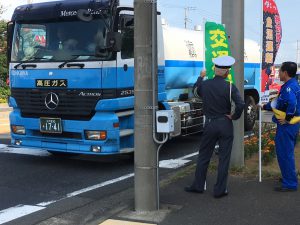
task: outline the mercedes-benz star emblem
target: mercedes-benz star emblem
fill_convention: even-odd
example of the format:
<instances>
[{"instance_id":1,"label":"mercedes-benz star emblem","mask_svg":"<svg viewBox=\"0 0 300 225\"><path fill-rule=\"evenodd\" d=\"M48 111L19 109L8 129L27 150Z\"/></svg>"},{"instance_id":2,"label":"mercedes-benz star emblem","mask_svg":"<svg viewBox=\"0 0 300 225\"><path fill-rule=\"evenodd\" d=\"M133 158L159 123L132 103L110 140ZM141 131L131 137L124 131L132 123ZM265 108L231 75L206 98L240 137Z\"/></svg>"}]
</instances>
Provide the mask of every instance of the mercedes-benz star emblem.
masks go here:
<instances>
[{"instance_id":1,"label":"mercedes-benz star emblem","mask_svg":"<svg viewBox=\"0 0 300 225\"><path fill-rule=\"evenodd\" d=\"M50 94L49 92L45 98L45 105L49 110L53 110L57 108L59 103L59 100L58 95L52 92L50 92Z\"/></svg>"}]
</instances>

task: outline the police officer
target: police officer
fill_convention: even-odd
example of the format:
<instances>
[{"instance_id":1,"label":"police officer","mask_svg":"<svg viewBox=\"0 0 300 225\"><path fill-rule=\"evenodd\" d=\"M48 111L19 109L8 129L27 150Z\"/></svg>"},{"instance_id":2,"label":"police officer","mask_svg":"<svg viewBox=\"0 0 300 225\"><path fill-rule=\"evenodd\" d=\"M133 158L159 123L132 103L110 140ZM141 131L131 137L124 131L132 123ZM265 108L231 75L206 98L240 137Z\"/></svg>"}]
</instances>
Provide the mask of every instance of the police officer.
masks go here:
<instances>
[{"instance_id":1,"label":"police officer","mask_svg":"<svg viewBox=\"0 0 300 225\"><path fill-rule=\"evenodd\" d=\"M277 100L276 109L277 109L286 113L286 117L283 119L277 119L273 115L273 122L277 123L277 127L275 141L276 150L277 158L281 172L282 176L281 184L279 187L275 187L275 191L285 192L290 191L296 191L298 186L298 182L295 164L294 150L299 129L300 124L290 124L289 122L295 117L300 116L300 86L295 78L297 70L297 64L293 62L284 62L281 66L279 72L280 80L284 82ZM263 105L263 109L266 110L272 111L271 103L267 103L269 104Z\"/></svg>"},{"instance_id":2,"label":"police officer","mask_svg":"<svg viewBox=\"0 0 300 225\"><path fill-rule=\"evenodd\" d=\"M194 94L202 98L203 102L203 111L206 119L201 141L194 181L191 186L185 187L185 191L199 193L203 193L206 179L207 169L217 141L219 144L219 161L217 182L214 187L214 198L220 198L227 195L227 182L233 138L233 125L232 120L237 120L242 114L244 107L244 102L241 97L238 90L235 85L231 84L225 80L228 77L231 66L235 63L235 58L228 56L221 56L214 59L213 62L215 65L215 77L210 80L202 81L207 72L203 71L194 86ZM235 109L233 113L231 113L231 99L235 104Z\"/></svg>"}]
</instances>

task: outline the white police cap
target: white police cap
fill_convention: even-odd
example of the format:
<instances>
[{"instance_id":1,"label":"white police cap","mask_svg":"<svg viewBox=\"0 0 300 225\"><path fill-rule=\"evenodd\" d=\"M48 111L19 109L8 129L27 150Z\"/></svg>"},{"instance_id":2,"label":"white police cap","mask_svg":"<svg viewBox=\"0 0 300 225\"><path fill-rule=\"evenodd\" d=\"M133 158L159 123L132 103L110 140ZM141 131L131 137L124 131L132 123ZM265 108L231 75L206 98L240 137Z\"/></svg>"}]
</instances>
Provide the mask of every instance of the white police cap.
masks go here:
<instances>
[{"instance_id":1,"label":"white police cap","mask_svg":"<svg viewBox=\"0 0 300 225\"><path fill-rule=\"evenodd\" d=\"M216 67L223 68L229 68L235 63L235 59L233 57L229 56L220 56L218 57L214 59L213 58L213 63L214 63Z\"/></svg>"}]
</instances>

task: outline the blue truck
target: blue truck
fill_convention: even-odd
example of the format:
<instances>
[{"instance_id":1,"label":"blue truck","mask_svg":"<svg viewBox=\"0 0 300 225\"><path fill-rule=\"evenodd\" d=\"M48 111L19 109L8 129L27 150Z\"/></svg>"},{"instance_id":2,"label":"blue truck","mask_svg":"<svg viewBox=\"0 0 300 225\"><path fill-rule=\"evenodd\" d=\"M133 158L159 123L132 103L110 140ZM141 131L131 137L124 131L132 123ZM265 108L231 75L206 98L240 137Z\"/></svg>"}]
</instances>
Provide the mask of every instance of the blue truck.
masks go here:
<instances>
[{"instance_id":1,"label":"blue truck","mask_svg":"<svg viewBox=\"0 0 300 225\"><path fill-rule=\"evenodd\" d=\"M25 5L17 7L8 26L8 54L11 95L8 102L13 109L10 115L12 145L30 148L45 149L53 154L61 154L72 153L106 155L133 152L134 146L134 11L132 7L122 6L119 1L107 0L98 1L82 0L76 1L58 1ZM201 131L203 127L202 101L194 98L191 90L203 66L203 34L201 30L187 30L168 26L158 12L158 98L159 108L171 110L175 108L179 109L180 115L180 128L172 136L187 135ZM246 107L245 126L247 130L252 129L256 117L255 104L259 98L258 91L259 83L259 46L251 40L246 40L245 51L245 95Z\"/></svg>"}]
</instances>

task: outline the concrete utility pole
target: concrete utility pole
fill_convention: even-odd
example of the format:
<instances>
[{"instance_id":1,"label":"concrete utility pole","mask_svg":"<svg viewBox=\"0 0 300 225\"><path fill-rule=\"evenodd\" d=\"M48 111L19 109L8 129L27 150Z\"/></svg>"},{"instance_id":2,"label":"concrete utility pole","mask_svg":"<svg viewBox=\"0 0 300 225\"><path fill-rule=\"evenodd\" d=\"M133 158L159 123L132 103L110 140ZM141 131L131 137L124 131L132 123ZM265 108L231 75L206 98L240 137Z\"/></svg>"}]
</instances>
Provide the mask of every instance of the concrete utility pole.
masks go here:
<instances>
[{"instance_id":1,"label":"concrete utility pole","mask_svg":"<svg viewBox=\"0 0 300 225\"><path fill-rule=\"evenodd\" d=\"M229 42L233 57L236 59L236 63L234 67L235 73L235 77L236 85L240 92L242 97L244 94L244 0L222 0L222 23L225 24L229 37ZM234 140L231 161L232 166L244 166L244 115L238 121L234 122Z\"/></svg>"},{"instance_id":2,"label":"concrete utility pole","mask_svg":"<svg viewBox=\"0 0 300 225\"><path fill-rule=\"evenodd\" d=\"M157 77L157 4L155 0L134 0L134 7L135 18L134 22L135 30L134 34L135 42L135 46L134 50L135 54L135 130L135 139L134 143L135 147L135 211L156 211L158 206L157 197L157 169L156 154L157 146L153 140L153 119L152 115L153 101L153 92L155 92L154 107L157 107L157 80L156 85L152 85L152 76Z\"/></svg>"}]
</instances>

